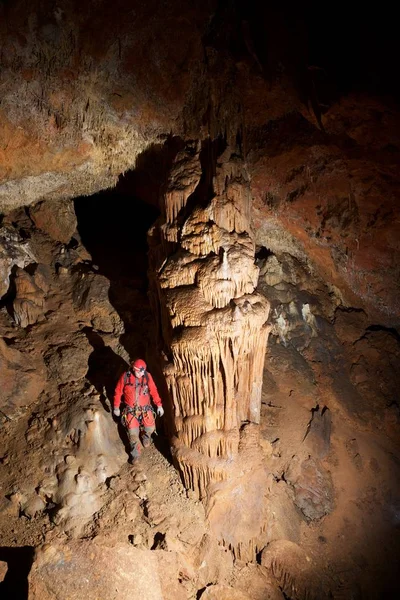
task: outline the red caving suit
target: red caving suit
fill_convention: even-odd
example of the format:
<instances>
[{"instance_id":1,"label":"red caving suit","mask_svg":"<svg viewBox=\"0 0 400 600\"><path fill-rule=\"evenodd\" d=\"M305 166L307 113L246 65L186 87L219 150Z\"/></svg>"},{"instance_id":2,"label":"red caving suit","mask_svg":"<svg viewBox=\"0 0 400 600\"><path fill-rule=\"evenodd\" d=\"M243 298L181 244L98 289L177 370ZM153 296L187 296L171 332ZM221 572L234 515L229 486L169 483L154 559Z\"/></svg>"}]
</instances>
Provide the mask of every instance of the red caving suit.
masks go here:
<instances>
[{"instance_id":1,"label":"red caving suit","mask_svg":"<svg viewBox=\"0 0 400 600\"><path fill-rule=\"evenodd\" d=\"M133 373L129 371L122 374L118 381L115 389L113 406L115 410L120 407L122 395L125 405L122 411L122 422L128 431L128 435L131 447L131 454L134 458L139 456L141 449L139 440L140 426L142 427L143 443L145 447L151 444L151 436L155 429L155 421L151 403L151 399L157 407L161 407L162 403L158 391L151 374L146 371L140 378Z\"/></svg>"}]
</instances>

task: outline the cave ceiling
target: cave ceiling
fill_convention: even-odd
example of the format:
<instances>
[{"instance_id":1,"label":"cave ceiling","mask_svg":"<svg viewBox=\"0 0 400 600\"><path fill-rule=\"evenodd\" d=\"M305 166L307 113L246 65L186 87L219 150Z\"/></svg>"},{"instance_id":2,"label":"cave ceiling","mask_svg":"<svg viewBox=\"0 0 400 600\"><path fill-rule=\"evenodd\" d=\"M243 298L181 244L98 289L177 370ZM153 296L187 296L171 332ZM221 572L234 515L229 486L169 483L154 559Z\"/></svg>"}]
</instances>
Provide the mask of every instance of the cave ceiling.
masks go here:
<instances>
[{"instance_id":1,"label":"cave ceiling","mask_svg":"<svg viewBox=\"0 0 400 600\"><path fill-rule=\"evenodd\" d=\"M15 1L0 2L1 71L0 76L0 210L4 212L44 200L55 200L87 195L114 186L121 174L133 168L144 150L173 138L203 140L220 136L237 146L249 169L257 243L278 252L287 249L306 260L327 281L344 305L367 307L373 317L389 325L397 325L399 316L397 263L399 230L397 203L399 143L398 85L391 70L398 45L390 16L339 8L325 21L314 2L301 7L259 7L256 3L203 1L137 2Z\"/></svg>"}]
</instances>

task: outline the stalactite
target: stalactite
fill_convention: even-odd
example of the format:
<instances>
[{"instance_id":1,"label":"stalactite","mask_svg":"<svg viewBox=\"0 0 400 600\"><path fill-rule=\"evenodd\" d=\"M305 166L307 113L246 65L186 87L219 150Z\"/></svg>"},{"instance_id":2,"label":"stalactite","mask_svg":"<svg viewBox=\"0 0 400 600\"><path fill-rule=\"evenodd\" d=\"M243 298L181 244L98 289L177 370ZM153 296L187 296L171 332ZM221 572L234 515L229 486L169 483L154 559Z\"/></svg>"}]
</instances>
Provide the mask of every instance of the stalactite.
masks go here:
<instances>
[{"instance_id":1,"label":"stalactite","mask_svg":"<svg viewBox=\"0 0 400 600\"><path fill-rule=\"evenodd\" d=\"M164 204L166 219L168 224L173 224L179 213L186 203L188 198L193 192L199 183L201 175L201 170L199 158L200 145L197 143L192 144L187 144L185 148L177 154L169 176L168 187L164 199Z\"/></svg>"}]
</instances>

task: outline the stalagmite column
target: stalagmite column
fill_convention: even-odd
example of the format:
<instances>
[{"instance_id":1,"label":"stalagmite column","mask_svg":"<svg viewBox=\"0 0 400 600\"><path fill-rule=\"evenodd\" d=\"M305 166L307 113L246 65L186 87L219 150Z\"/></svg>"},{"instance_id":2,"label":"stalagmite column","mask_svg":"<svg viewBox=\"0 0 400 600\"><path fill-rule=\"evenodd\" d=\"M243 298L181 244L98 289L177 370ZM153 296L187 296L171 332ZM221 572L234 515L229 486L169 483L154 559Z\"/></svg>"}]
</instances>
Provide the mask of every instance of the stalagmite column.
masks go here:
<instances>
[{"instance_id":1,"label":"stalagmite column","mask_svg":"<svg viewBox=\"0 0 400 600\"><path fill-rule=\"evenodd\" d=\"M178 155L170 175L163 216L150 233L150 263L153 297L160 319L159 326L170 361L164 371L173 405L175 432L172 441L172 448L187 487L193 489L202 498L210 494L211 485L230 479L233 465L240 461L241 430L246 423L259 424L263 366L269 328L266 324L270 307L266 299L254 291L258 281L258 269L255 265L255 248L250 225L251 198L245 164L228 149L206 168L200 165L199 148L190 145Z\"/></svg>"}]
</instances>

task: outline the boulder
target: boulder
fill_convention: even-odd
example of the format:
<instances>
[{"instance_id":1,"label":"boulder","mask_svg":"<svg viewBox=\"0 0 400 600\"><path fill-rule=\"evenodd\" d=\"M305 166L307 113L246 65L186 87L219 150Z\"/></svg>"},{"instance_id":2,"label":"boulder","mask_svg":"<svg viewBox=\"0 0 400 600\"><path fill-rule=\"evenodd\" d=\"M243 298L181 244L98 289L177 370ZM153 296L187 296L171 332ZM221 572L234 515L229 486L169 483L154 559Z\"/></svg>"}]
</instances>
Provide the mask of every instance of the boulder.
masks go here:
<instances>
[{"instance_id":1,"label":"boulder","mask_svg":"<svg viewBox=\"0 0 400 600\"><path fill-rule=\"evenodd\" d=\"M29 600L97 600L102 597L111 600L130 600L137 597L143 600L184 600L188 597L187 592L179 581L179 564L174 553L139 549L127 543L119 542L113 547L106 545L97 539L60 545L46 544L36 551L35 559L29 577Z\"/></svg>"},{"instance_id":2,"label":"boulder","mask_svg":"<svg viewBox=\"0 0 400 600\"><path fill-rule=\"evenodd\" d=\"M67 383L71 381L77 381L85 377L88 370L88 360L93 349L85 335L78 333L69 337L64 344L52 347L47 350L44 357L48 372L49 378L54 380L59 384Z\"/></svg>"},{"instance_id":3,"label":"boulder","mask_svg":"<svg viewBox=\"0 0 400 600\"><path fill-rule=\"evenodd\" d=\"M29 211L31 218L37 228L48 234L53 240L68 244L77 227L77 219L75 214L73 201L61 200L63 201L44 202L40 202L30 208Z\"/></svg>"},{"instance_id":4,"label":"boulder","mask_svg":"<svg viewBox=\"0 0 400 600\"><path fill-rule=\"evenodd\" d=\"M80 272L75 275L73 281L73 299L74 305L78 318L83 322L99 331L107 333L113 333L120 336L124 330L123 324L118 314L111 304L109 298L110 281L106 277L93 273Z\"/></svg>"}]
</instances>

